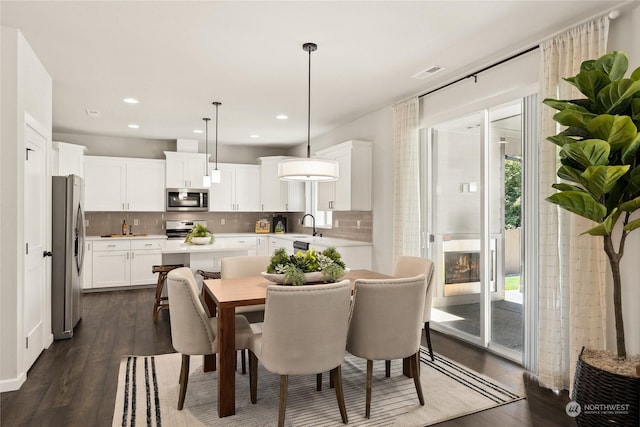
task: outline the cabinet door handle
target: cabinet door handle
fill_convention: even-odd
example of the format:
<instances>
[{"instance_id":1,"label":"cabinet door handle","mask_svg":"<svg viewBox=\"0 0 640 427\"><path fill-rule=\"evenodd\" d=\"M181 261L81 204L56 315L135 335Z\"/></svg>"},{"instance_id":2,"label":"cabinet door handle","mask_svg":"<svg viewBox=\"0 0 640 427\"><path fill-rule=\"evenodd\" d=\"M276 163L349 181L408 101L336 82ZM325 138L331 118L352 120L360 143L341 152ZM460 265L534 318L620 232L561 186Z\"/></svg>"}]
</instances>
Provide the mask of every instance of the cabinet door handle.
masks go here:
<instances>
[{"instance_id":1,"label":"cabinet door handle","mask_svg":"<svg viewBox=\"0 0 640 427\"><path fill-rule=\"evenodd\" d=\"M285 210L289 211L287 210L289 210L288 206L288 202L286 205L285 203Z\"/></svg>"},{"instance_id":2,"label":"cabinet door handle","mask_svg":"<svg viewBox=\"0 0 640 427\"><path fill-rule=\"evenodd\" d=\"M264 211L264 204L261 205L261 210Z\"/></svg>"},{"instance_id":3,"label":"cabinet door handle","mask_svg":"<svg viewBox=\"0 0 640 427\"><path fill-rule=\"evenodd\" d=\"M135 257L135 253L132 252L131 255L131 259L134 259Z\"/></svg>"},{"instance_id":4,"label":"cabinet door handle","mask_svg":"<svg viewBox=\"0 0 640 427\"><path fill-rule=\"evenodd\" d=\"M129 254L127 251L126 257L127 261L129 258Z\"/></svg>"},{"instance_id":5,"label":"cabinet door handle","mask_svg":"<svg viewBox=\"0 0 640 427\"><path fill-rule=\"evenodd\" d=\"M116 245L115 244L111 244L106 247L116 247Z\"/></svg>"},{"instance_id":6,"label":"cabinet door handle","mask_svg":"<svg viewBox=\"0 0 640 427\"><path fill-rule=\"evenodd\" d=\"M146 246L153 246L153 244L148 243L146 244L144 245Z\"/></svg>"},{"instance_id":7,"label":"cabinet door handle","mask_svg":"<svg viewBox=\"0 0 640 427\"><path fill-rule=\"evenodd\" d=\"M123 201L122 206L122 210L125 210L125 204Z\"/></svg>"},{"instance_id":8,"label":"cabinet door handle","mask_svg":"<svg viewBox=\"0 0 640 427\"><path fill-rule=\"evenodd\" d=\"M130 210L130 206L128 201L127 204L127 210Z\"/></svg>"}]
</instances>

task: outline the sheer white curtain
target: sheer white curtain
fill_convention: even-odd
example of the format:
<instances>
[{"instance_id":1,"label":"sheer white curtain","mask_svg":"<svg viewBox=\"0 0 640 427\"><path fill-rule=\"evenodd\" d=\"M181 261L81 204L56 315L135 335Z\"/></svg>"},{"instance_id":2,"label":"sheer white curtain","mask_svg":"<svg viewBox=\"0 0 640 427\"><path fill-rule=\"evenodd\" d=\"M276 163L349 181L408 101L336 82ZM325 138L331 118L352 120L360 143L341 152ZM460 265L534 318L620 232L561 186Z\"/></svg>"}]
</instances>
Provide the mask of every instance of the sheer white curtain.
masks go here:
<instances>
[{"instance_id":1,"label":"sheer white curtain","mask_svg":"<svg viewBox=\"0 0 640 427\"><path fill-rule=\"evenodd\" d=\"M543 138L557 133L558 129L552 118L556 111L547 106L541 106L541 130L539 174L540 202L539 218L540 236L538 372L540 385L553 389L568 388L572 386L576 360L582 346L599 349L604 348L605 330L605 306L604 302L606 265L602 239L579 234L593 226L592 222L558 208L543 200L554 192L550 185L558 180L556 175L558 158L556 146ZM579 73L581 61L598 58L606 52L609 22L606 16L571 30L541 44L542 62L542 98L572 99L583 96L572 86L562 79Z\"/></svg>"},{"instance_id":2,"label":"sheer white curtain","mask_svg":"<svg viewBox=\"0 0 640 427\"><path fill-rule=\"evenodd\" d=\"M394 258L401 255L420 256L420 204L418 126L418 98L416 97L394 105L394 194L393 217L393 252Z\"/></svg>"}]
</instances>

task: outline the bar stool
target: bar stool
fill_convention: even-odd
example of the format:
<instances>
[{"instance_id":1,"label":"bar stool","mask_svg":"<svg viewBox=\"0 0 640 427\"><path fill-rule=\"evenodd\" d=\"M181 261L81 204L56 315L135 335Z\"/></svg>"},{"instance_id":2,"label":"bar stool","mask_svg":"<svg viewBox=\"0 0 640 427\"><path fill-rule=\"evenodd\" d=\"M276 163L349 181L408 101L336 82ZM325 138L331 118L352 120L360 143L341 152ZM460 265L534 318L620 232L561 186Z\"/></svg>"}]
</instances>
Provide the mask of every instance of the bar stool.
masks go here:
<instances>
[{"instance_id":1,"label":"bar stool","mask_svg":"<svg viewBox=\"0 0 640 427\"><path fill-rule=\"evenodd\" d=\"M167 275L171 270L185 266L182 264L174 264L172 265L155 265L151 268L153 273L158 273L158 278L156 287L155 300L153 311L153 318L155 323L158 318L158 314L162 309L169 308L168 297L162 296L163 290L166 280Z\"/></svg>"}]
</instances>

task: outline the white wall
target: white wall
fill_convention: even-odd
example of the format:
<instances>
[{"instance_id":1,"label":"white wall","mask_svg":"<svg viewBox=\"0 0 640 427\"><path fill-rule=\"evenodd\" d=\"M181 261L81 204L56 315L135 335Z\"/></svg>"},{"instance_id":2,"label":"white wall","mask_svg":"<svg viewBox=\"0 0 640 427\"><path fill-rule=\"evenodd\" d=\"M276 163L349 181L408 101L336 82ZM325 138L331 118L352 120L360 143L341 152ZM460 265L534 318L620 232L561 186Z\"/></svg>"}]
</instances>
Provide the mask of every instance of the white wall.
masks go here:
<instances>
[{"instance_id":1,"label":"white wall","mask_svg":"<svg viewBox=\"0 0 640 427\"><path fill-rule=\"evenodd\" d=\"M640 311L637 306L640 301L640 286L638 286L638 270L637 261L640 257L640 231L636 230L627 237L624 255L621 262L623 315L625 328L626 348L628 354L640 355L640 331L638 327L640 323ZM640 66L640 5L636 4L629 9L623 12L618 19L611 21L608 45L608 50L623 50L629 55L629 69L627 76L635 69ZM607 318L608 322L607 333L607 347L614 352L616 345L612 298L612 284L609 280L607 299Z\"/></svg>"},{"instance_id":2,"label":"white wall","mask_svg":"<svg viewBox=\"0 0 640 427\"><path fill-rule=\"evenodd\" d=\"M117 137L96 135L87 135L63 133L53 133L54 140L87 146L86 155L120 157L146 158L157 159L165 159L164 151L176 151L176 139L150 139ZM257 158L262 156L283 155L289 155L291 148L262 148L243 146L235 146L218 144L218 163L233 163L258 164ZM211 162L215 160L215 145L210 139L209 144L209 151ZM199 141L199 152L205 153L205 146L204 141Z\"/></svg>"},{"instance_id":3,"label":"white wall","mask_svg":"<svg viewBox=\"0 0 640 427\"><path fill-rule=\"evenodd\" d=\"M392 267L392 243L393 239L391 222L393 217L393 112L391 107L386 107L340 127L311 141L311 149L312 153L327 147L332 146L351 139L369 141L373 142L372 164L373 175L372 188L373 242L373 255L372 266L373 270L390 274ZM297 152L293 155L306 156L306 143L297 147Z\"/></svg>"},{"instance_id":4,"label":"white wall","mask_svg":"<svg viewBox=\"0 0 640 427\"><path fill-rule=\"evenodd\" d=\"M2 348L0 355L0 391L18 388L26 378L26 367L22 365L24 340L22 314L24 282L23 276L24 266L24 226L23 217L24 195L24 130L25 112L30 115L49 132L47 136L50 145L52 122L52 80L20 32L12 28L1 27L1 105L0 182L2 198L12 203L2 202L0 209L0 287L0 341ZM46 300L44 305L49 313L50 301Z\"/></svg>"}]
</instances>

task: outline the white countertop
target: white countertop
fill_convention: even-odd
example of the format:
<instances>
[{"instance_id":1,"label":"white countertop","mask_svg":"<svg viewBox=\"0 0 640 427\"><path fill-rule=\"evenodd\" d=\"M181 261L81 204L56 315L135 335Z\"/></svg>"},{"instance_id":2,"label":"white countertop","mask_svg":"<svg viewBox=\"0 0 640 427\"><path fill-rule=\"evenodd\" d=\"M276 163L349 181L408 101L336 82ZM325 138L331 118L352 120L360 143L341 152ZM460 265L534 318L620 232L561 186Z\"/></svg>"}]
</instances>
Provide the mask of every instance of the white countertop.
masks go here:
<instances>
[{"instance_id":1,"label":"white countertop","mask_svg":"<svg viewBox=\"0 0 640 427\"><path fill-rule=\"evenodd\" d=\"M219 238L232 237L274 237L292 241L301 241L322 246L346 247L361 246L372 246L372 242L366 242L351 240L328 237L314 237L308 234L285 233L279 234L233 233L214 233L214 237ZM168 240L166 235L138 235L137 234L124 236L118 235L110 235L113 237L87 236L86 240L92 241L103 240L124 240L147 239L160 239L167 240L166 251L178 251L172 253L197 252L204 252L208 251L213 252L239 248L237 246L233 247L213 244L214 245L184 245L181 240Z\"/></svg>"}]
</instances>

